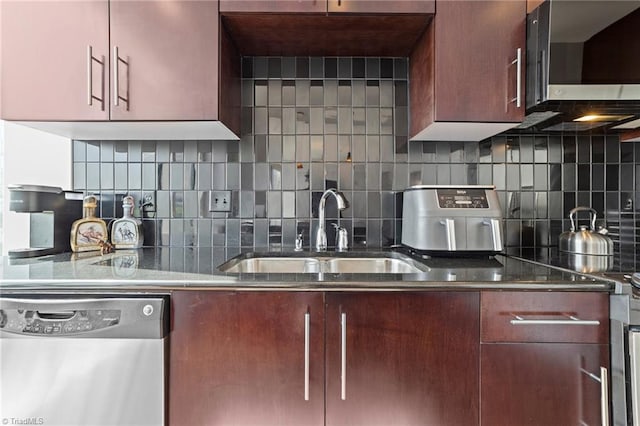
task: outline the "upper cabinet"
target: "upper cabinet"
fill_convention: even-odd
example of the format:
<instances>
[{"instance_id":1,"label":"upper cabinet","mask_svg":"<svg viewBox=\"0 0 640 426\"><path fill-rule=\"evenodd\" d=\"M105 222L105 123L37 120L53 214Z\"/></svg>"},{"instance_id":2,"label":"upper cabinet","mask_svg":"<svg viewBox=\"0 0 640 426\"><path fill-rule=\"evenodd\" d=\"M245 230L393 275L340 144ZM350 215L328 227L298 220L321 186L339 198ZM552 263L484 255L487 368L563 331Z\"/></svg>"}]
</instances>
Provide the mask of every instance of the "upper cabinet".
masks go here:
<instances>
[{"instance_id":1,"label":"upper cabinet","mask_svg":"<svg viewBox=\"0 0 640 426\"><path fill-rule=\"evenodd\" d=\"M524 94L525 43L526 33L526 2L522 0L509 1L442 1L437 3L437 13L410 56L411 140L435 140L478 141L513 127L523 120L525 111Z\"/></svg>"},{"instance_id":2,"label":"upper cabinet","mask_svg":"<svg viewBox=\"0 0 640 426\"><path fill-rule=\"evenodd\" d=\"M48 1L36 2L7 0L1 4L2 73L1 78L2 100L1 118L8 120L79 121L109 120L124 121L153 121L220 120L224 114L222 100L236 99L235 106L238 119L232 118L232 130L239 131L239 58L232 43L220 31L217 0L169 1Z\"/></svg>"},{"instance_id":3,"label":"upper cabinet","mask_svg":"<svg viewBox=\"0 0 640 426\"><path fill-rule=\"evenodd\" d=\"M209 120L218 118L218 82L219 78L218 57L219 30L217 1L112 1L110 7L111 81L112 93L106 98L110 99L111 119L118 120Z\"/></svg>"},{"instance_id":4,"label":"upper cabinet","mask_svg":"<svg viewBox=\"0 0 640 426\"><path fill-rule=\"evenodd\" d=\"M301 0L293 1L271 0L262 1L258 0L241 1L235 0L220 0L220 13L236 12L279 13L347 13L370 14L412 14L435 13L435 0Z\"/></svg>"},{"instance_id":5,"label":"upper cabinet","mask_svg":"<svg viewBox=\"0 0 640 426\"><path fill-rule=\"evenodd\" d=\"M220 11L224 25L236 43L242 55L253 56L407 56L429 23L435 10L435 0L339 0L253 1L220 0Z\"/></svg>"},{"instance_id":6,"label":"upper cabinet","mask_svg":"<svg viewBox=\"0 0 640 426\"><path fill-rule=\"evenodd\" d=\"M328 13L355 13L372 14L376 13L391 14L400 14L405 13L410 14L435 13L435 1L431 0L339 0L327 0Z\"/></svg>"},{"instance_id":7,"label":"upper cabinet","mask_svg":"<svg viewBox=\"0 0 640 426\"><path fill-rule=\"evenodd\" d=\"M49 1L1 1L0 6L0 38L1 42L0 79L0 99L1 117L6 120L30 119L35 120L105 120L109 118L108 103L108 88L104 84L109 65L109 3L105 1L77 1L71 2Z\"/></svg>"}]
</instances>

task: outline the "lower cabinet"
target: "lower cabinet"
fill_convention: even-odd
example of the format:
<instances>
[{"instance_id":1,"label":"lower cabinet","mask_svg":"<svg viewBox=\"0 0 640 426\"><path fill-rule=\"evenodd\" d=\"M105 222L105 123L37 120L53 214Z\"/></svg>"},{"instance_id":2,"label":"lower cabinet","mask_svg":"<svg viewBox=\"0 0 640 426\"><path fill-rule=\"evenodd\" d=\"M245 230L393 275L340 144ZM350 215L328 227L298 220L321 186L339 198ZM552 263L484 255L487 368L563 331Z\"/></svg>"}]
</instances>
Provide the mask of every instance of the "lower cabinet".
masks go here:
<instances>
[{"instance_id":1,"label":"lower cabinet","mask_svg":"<svg viewBox=\"0 0 640 426\"><path fill-rule=\"evenodd\" d=\"M597 425L606 424L602 422L601 397L606 394L601 389L601 367L609 365L609 345L589 344L535 343L481 344L481 424L496 426L530 425L535 426Z\"/></svg>"},{"instance_id":2,"label":"lower cabinet","mask_svg":"<svg viewBox=\"0 0 640 426\"><path fill-rule=\"evenodd\" d=\"M326 425L473 425L478 423L479 294L475 293L453 292L425 292L421 293L329 293L326 297Z\"/></svg>"},{"instance_id":3,"label":"lower cabinet","mask_svg":"<svg viewBox=\"0 0 640 426\"><path fill-rule=\"evenodd\" d=\"M480 420L482 425L501 426L539 426L592 425L609 424L609 295L604 293L560 292L485 292L481 294Z\"/></svg>"},{"instance_id":4,"label":"lower cabinet","mask_svg":"<svg viewBox=\"0 0 640 426\"><path fill-rule=\"evenodd\" d=\"M172 294L172 330L170 343L169 402L169 424L246 425L457 425L478 423L479 296L477 292L366 293L177 291Z\"/></svg>"}]
</instances>

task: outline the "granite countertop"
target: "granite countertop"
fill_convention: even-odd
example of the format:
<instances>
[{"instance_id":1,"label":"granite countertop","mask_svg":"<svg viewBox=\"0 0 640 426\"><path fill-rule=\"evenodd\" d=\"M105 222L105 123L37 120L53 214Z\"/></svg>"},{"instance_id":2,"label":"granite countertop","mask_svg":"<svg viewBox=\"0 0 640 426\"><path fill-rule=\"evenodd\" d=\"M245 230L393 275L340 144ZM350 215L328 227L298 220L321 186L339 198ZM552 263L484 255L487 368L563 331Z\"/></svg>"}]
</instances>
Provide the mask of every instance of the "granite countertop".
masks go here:
<instances>
[{"instance_id":1,"label":"granite countertop","mask_svg":"<svg viewBox=\"0 0 640 426\"><path fill-rule=\"evenodd\" d=\"M0 276L0 292L35 291L149 291L179 289L215 288L241 290L317 290L340 291L348 290L455 289L488 289L613 291L615 283L603 277L587 276L504 255L481 259L431 258L413 258L427 266L427 272L404 274L344 274L326 273L292 274L288 273L266 274L236 274L219 272L218 266L239 254L253 251L274 253L268 250L229 248L212 249L192 248L158 248L120 251L105 255L94 253L71 253L28 259L15 259L3 258Z\"/></svg>"}]
</instances>

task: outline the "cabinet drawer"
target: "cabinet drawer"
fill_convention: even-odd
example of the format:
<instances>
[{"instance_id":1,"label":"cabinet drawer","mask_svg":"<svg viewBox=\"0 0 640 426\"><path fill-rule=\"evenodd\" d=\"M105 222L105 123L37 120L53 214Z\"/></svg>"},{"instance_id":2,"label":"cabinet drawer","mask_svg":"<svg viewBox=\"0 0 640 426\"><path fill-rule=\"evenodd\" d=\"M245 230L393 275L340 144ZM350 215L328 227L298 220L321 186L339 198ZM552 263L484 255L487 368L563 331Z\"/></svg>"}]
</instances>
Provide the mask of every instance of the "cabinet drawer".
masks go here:
<instances>
[{"instance_id":1,"label":"cabinet drawer","mask_svg":"<svg viewBox=\"0 0 640 426\"><path fill-rule=\"evenodd\" d=\"M481 342L556 342L579 343L609 343L609 296L605 293L543 292L482 292L481 297Z\"/></svg>"}]
</instances>

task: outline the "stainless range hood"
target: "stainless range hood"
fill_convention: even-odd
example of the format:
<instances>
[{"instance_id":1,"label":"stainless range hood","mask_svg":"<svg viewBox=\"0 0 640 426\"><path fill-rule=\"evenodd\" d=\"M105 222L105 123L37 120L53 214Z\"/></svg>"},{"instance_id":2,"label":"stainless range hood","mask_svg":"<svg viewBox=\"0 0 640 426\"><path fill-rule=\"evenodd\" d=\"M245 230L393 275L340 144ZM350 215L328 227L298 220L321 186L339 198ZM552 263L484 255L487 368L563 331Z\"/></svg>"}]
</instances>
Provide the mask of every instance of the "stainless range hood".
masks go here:
<instances>
[{"instance_id":1,"label":"stainless range hood","mask_svg":"<svg viewBox=\"0 0 640 426\"><path fill-rule=\"evenodd\" d=\"M537 127L541 130L587 130L604 126L611 127L637 119L640 115L640 42L637 29L640 25L640 0L613 1L609 0L547 0L527 16L527 85L526 96L527 118L520 128ZM593 120L573 121L583 116L595 116Z\"/></svg>"}]
</instances>

